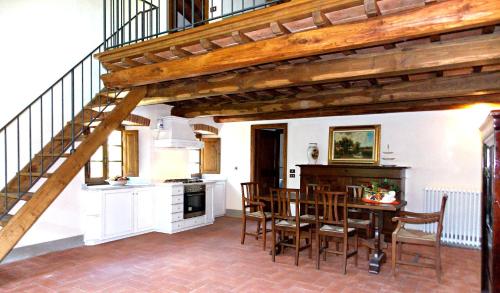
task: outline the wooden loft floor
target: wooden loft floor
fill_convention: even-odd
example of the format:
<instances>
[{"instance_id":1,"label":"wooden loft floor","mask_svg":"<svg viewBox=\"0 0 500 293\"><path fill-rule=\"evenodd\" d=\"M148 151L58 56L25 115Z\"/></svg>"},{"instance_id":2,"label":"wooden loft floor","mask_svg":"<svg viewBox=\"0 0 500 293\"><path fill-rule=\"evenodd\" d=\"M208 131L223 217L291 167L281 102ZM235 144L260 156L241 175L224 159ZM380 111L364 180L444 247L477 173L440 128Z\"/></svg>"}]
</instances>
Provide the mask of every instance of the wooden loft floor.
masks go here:
<instances>
[{"instance_id":1,"label":"wooden loft floor","mask_svg":"<svg viewBox=\"0 0 500 293\"><path fill-rule=\"evenodd\" d=\"M442 1L412 0L355 1L351 0L293 0L289 2L141 43L107 51L97 56L112 72L101 77L110 89L147 85L147 96L141 101L141 105L164 103L174 106L173 114L187 117L212 116L219 122L373 113L448 109L481 102L500 103L500 2L496 0L446 0Z\"/></svg>"}]
</instances>

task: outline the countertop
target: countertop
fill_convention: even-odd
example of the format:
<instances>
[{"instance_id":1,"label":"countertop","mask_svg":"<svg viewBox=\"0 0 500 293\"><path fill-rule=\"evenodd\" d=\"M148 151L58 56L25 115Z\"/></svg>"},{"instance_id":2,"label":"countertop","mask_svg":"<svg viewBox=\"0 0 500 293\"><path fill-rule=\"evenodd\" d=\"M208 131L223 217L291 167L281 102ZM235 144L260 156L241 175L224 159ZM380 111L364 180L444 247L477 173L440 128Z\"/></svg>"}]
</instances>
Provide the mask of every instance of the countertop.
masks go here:
<instances>
[{"instance_id":1,"label":"countertop","mask_svg":"<svg viewBox=\"0 0 500 293\"><path fill-rule=\"evenodd\" d=\"M94 191L118 190L122 189L126 189L141 188L153 187L156 185L152 184L129 184L122 186L102 185L94 185L90 186L84 185L82 187L83 190Z\"/></svg>"}]
</instances>

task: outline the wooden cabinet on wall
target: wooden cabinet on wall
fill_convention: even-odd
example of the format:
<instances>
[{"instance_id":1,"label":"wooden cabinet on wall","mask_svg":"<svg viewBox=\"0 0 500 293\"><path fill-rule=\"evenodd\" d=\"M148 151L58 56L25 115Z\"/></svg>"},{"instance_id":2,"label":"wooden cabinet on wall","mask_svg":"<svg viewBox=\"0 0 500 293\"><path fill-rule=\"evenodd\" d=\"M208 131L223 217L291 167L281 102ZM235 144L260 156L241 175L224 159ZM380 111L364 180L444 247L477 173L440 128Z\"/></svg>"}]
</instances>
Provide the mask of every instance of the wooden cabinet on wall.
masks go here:
<instances>
[{"instance_id":1,"label":"wooden cabinet on wall","mask_svg":"<svg viewBox=\"0 0 500 293\"><path fill-rule=\"evenodd\" d=\"M201 151L201 173L206 174L220 174L220 138L201 138L205 145Z\"/></svg>"},{"instance_id":2,"label":"wooden cabinet on wall","mask_svg":"<svg viewBox=\"0 0 500 293\"><path fill-rule=\"evenodd\" d=\"M123 130L122 133L123 157L123 176L138 177L139 175L139 139L138 130Z\"/></svg>"},{"instance_id":3,"label":"wooden cabinet on wall","mask_svg":"<svg viewBox=\"0 0 500 293\"><path fill-rule=\"evenodd\" d=\"M347 185L367 185L374 181L382 181L387 179L399 186L401 191L396 196L398 200L405 200L405 175L407 167L391 167L364 165L298 165L300 168L300 183L301 191L305 192L307 184L324 184L329 185L332 191L345 191ZM392 222L392 218L396 214L387 212L384 215L384 226L383 233L388 240L395 228L396 224Z\"/></svg>"},{"instance_id":4,"label":"wooden cabinet on wall","mask_svg":"<svg viewBox=\"0 0 500 293\"><path fill-rule=\"evenodd\" d=\"M482 195L482 264L481 273L482 277L481 292L500 292L500 164L498 163L500 160L500 111L492 111L486 121L481 128L483 143L483 157L482 164L483 168Z\"/></svg>"}]
</instances>

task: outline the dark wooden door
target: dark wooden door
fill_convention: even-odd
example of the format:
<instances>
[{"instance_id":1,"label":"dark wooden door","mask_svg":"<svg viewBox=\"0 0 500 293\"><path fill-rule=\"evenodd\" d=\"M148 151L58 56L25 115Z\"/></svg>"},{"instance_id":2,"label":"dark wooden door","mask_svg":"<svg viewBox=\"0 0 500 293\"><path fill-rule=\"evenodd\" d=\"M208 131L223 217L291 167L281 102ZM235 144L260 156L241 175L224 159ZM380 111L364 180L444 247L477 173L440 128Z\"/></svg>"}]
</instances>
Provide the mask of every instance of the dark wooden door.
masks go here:
<instances>
[{"instance_id":1,"label":"dark wooden door","mask_svg":"<svg viewBox=\"0 0 500 293\"><path fill-rule=\"evenodd\" d=\"M500 144L500 111L493 111L481 129L483 137L483 160L482 210L482 292L500 292L500 193L500 164L496 163L500 160L500 154L499 150Z\"/></svg>"},{"instance_id":2,"label":"dark wooden door","mask_svg":"<svg viewBox=\"0 0 500 293\"><path fill-rule=\"evenodd\" d=\"M276 130L271 130L261 129L256 131L255 144L255 181L259 183L261 194L266 194L269 192L269 188L279 188L279 179L280 175L279 160L280 155L279 151L280 147L280 131Z\"/></svg>"}]
</instances>

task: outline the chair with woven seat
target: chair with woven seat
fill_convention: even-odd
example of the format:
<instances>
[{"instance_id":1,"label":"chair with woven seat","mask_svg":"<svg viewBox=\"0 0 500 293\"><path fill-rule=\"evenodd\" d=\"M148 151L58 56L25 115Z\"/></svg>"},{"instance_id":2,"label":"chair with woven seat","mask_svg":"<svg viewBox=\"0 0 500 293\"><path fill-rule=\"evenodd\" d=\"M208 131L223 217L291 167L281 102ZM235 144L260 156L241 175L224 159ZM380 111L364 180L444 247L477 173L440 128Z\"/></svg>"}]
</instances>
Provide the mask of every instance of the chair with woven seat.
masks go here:
<instances>
[{"instance_id":1,"label":"chair with woven seat","mask_svg":"<svg viewBox=\"0 0 500 293\"><path fill-rule=\"evenodd\" d=\"M442 198L440 211L432 213L418 213L402 211L399 217L395 217L391 220L398 221L397 229L392 233L392 261L393 275L396 276L396 265L408 265L431 268L435 269L437 278L440 283L441 275L440 242L442 232L445 209L448 196L444 195ZM426 257L434 260L434 263L419 263L418 261L419 257L425 257L415 253L415 261L411 262L402 260L403 249L403 244L409 244L433 247L435 251L434 257ZM429 233L418 230L407 229L404 225L407 224L424 224L437 223L437 229L436 233Z\"/></svg>"},{"instance_id":2,"label":"chair with woven seat","mask_svg":"<svg viewBox=\"0 0 500 293\"><path fill-rule=\"evenodd\" d=\"M267 222L271 221L271 213L264 211L265 204L260 201L259 188L258 183L254 182L247 182L241 183L242 195L242 223L241 240L241 244L244 244L246 235L254 236L258 240L259 236L262 235L263 241L263 249L266 250L266 237L267 233L272 231L267 229ZM246 232L246 225L248 220L253 221L257 223L256 233Z\"/></svg>"},{"instance_id":3,"label":"chair with woven seat","mask_svg":"<svg viewBox=\"0 0 500 293\"><path fill-rule=\"evenodd\" d=\"M312 231L309 224L301 221L299 212L300 200L300 189L271 188L271 196L276 200L271 200L272 220L272 261L275 262L276 252L276 248L279 247L281 252L283 253L285 247L290 247L295 249L295 265L298 266L299 262L299 257L300 251L309 248L309 258L312 258ZM301 247L301 239L305 239L305 245ZM278 242L276 242L277 236L278 238Z\"/></svg>"},{"instance_id":4,"label":"chair with woven seat","mask_svg":"<svg viewBox=\"0 0 500 293\"><path fill-rule=\"evenodd\" d=\"M302 203L304 204L301 204L303 212L300 217L301 217L301 221L311 224L315 224L316 217L315 216L315 209L314 204ZM317 190L329 191L330 190L330 186L325 184L324 185L314 184L307 184L306 188L305 199L308 201L314 201L314 191Z\"/></svg>"},{"instance_id":5,"label":"chair with woven seat","mask_svg":"<svg viewBox=\"0 0 500 293\"><path fill-rule=\"evenodd\" d=\"M317 260L316 268L320 269L320 260L322 252L326 261L326 253L332 253L338 255L342 255L343 259L343 273L346 274L347 268L347 259L353 255L355 258L355 264L357 267L358 257L358 238L356 229L348 226L348 222L344 220L348 218L347 198L348 196L346 192L333 192L317 190L314 192L315 198L316 232ZM340 251L337 244L335 250L329 248L329 241L342 242L342 248ZM349 252L349 239L353 239L354 245L354 249Z\"/></svg>"},{"instance_id":6,"label":"chair with woven seat","mask_svg":"<svg viewBox=\"0 0 500 293\"><path fill-rule=\"evenodd\" d=\"M350 215L355 215L355 217L350 217L348 220L349 227L355 228L359 230L363 230L367 240L373 237L374 223L373 214L371 213L368 214L368 219L362 218L364 214L366 218L366 212L359 209L353 209L348 209ZM356 199L362 199L363 195L364 188L362 186L354 185L346 185L346 191L349 197ZM362 239L361 240L361 244L367 248L367 260L370 257L372 248L370 244Z\"/></svg>"}]
</instances>

